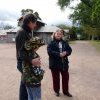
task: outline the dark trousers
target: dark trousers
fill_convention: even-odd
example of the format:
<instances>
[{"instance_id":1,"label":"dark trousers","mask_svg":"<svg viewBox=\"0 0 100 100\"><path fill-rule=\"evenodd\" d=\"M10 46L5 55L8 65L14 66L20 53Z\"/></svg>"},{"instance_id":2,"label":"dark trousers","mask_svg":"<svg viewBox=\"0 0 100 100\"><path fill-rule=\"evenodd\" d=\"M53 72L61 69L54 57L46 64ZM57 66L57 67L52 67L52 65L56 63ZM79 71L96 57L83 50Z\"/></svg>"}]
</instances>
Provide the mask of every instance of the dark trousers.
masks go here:
<instances>
[{"instance_id":1,"label":"dark trousers","mask_svg":"<svg viewBox=\"0 0 100 100\"><path fill-rule=\"evenodd\" d=\"M28 96L25 84L22 82L21 81L20 85L19 98L19 100L28 100Z\"/></svg>"},{"instance_id":2,"label":"dark trousers","mask_svg":"<svg viewBox=\"0 0 100 100\"><path fill-rule=\"evenodd\" d=\"M65 71L62 70L55 69L51 70L53 81L53 88L55 92L59 92L60 90L60 74L61 72L62 80L62 87L63 93L65 93L69 91L69 85L68 87L69 81L69 74L68 70L63 70Z\"/></svg>"}]
</instances>

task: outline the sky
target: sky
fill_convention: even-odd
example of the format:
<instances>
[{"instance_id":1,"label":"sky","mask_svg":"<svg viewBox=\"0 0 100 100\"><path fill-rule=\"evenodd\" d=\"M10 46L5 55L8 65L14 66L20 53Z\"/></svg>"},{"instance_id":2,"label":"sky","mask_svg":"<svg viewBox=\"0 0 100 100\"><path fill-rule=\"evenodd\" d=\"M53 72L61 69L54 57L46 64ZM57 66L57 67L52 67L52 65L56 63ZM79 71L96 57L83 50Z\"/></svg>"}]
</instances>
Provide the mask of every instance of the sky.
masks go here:
<instances>
[{"instance_id":1,"label":"sky","mask_svg":"<svg viewBox=\"0 0 100 100\"><path fill-rule=\"evenodd\" d=\"M69 15L74 11L70 10L72 9L66 8L63 12L57 4L57 0L0 0L0 23L7 23L14 26L17 26L17 20L21 15L21 10L24 9L33 9L33 11L37 11L42 19L42 21L49 25L63 24L70 25L73 23L69 20L68 16L69 18ZM73 6L75 7L80 1L81 0L76 0L70 5Z\"/></svg>"}]
</instances>

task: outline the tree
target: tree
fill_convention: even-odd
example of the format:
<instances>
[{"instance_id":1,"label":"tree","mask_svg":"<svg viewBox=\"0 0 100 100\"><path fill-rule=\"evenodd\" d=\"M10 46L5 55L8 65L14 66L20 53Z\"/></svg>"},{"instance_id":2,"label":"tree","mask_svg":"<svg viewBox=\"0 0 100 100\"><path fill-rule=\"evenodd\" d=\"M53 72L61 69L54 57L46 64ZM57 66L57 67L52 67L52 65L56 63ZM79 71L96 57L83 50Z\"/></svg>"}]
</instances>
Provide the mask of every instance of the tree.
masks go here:
<instances>
[{"instance_id":1,"label":"tree","mask_svg":"<svg viewBox=\"0 0 100 100\"><path fill-rule=\"evenodd\" d=\"M97 40L99 36L100 38L100 31L99 33L100 29L100 19L99 21L100 15L100 0L80 0L83 2L81 2L77 5L78 6L74 8L74 12L75 13L71 14L69 18L72 19L74 25L77 25L78 23L78 26L83 27L84 33L85 34L87 34L89 40L90 39L94 39L96 38ZM73 0L58 0L58 4L63 10L63 8L68 6Z\"/></svg>"},{"instance_id":2,"label":"tree","mask_svg":"<svg viewBox=\"0 0 100 100\"><path fill-rule=\"evenodd\" d=\"M8 24L7 23L4 27L4 29L10 29L14 28L14 27Z\"/></svg>"},{"instance_id":3,"label":"tree","mask_svg":"<svg viewBox=\"0 0 100 100\"><path fill-rule=\"evenodd\" d=\"M74 26L69 30L70 36L70 40L76 40L77 38L77 27L74 27Z\"/></svg>"},{"instance_id":4,"label":"tree","mask_svg":"<svg viewBox=\"0 0 100 100\"><path fill-rule=\"evenodd\" d=\"M8 24L8 23L1 22L0 25L0 29L10 29L15 28L13 26Z\"/></svg>"},{"instance_id":5,"label":"tree","mask_svg":"<svg viewBox=\"0 0 100 100\"><path fill-rule=\"evenodd\" d=\"M41 19L38 12L35 12L31 9L22 9L21 12L22 17L23 16L28 13L33 13L40 21Z\"/></svg>"},{"instance_id":6,"label":"tree","mask_svg":"<svg viewBox=\"0 0 100 100\"><path fill-rule=\"evenodd\" d=\"M70 29L72 27L67 26L64 24L60 24L56 26L62 29Z\"/></svg>"},{"instance_id":7,"label":"tree","mask_svg":"<svg viewBox=\"0 0 100 100\"><path fill-rule=\"evenodd\" d=\"M99 33L98 29L98 25L99 23L94 20L92 20L91 15L92 17L92 12L93 10L89 7L83 3L81 3L74 9L74 13L70 15L70 17L73 21L73 23L77 23L81 26L83 26L84 32L86 35L87 33L88 39L92 39L93 40L99 36L98 31Z\"/></svg>"},{"instance_id":8,"label":"tree","mask_svg":"<svg viewBox=\"0 0 100 100\"><path fill-rule=\"evenodd\" d=\"M89 11L91 11L91 16L90 16L91 18L90 18L91 22L95 22L93 24L95 24L96 27L100 27L100 21L99 18L100 18L100 0L81 0L80 6L86 7L85 8L89 9ZM61 7L62 10L63 8L68 7L68 6L71 2L75 0L58 0L58 4ZM77 8L74 9L77 11ZM79 7L79 4L78 7ZM84 9L84 8L83 8ZM87 11L88 11L88 10ZM75 13L75 12L74 12ZM84 15L83 16L84 16Z\"/></svg>"},{"instance_id":9,"label":"tree","mask_svg":"<svg viewBox=\"0 0 100 100\"><path fill-rule=\"evenodd\" d=\"M58 4L61 8L62 10L65 6L66 7L73 1L75 0L58 0ZM92 7L93 5L93 1L95 0L81 0L83 3L89 7Z\"/></svg>"},{"instance_id":10,"label":"tree","mask_svg":"<svg viewBox=\"0 0 100 100\"><path fill-rule=\"evenodd\" d=\"M84 4L85 3L81 3L74 9L74 13L70 15L70 17L69 18L73 20L73 23L83 24L83 25L87 24L92 25L91 16L92 12L91 8Z\"/></svg>"},{"instance_id":11,"label":"tree","mask_svg":"<svg viewBox=\"0 0 100 100\"><path fill-rule=\"evenodd\" d=\"M31 9L22 9L21 12L22 17L24 15L26 15L24 14L31 12L29 13L33 13L33 10Z\"/></svg>"},{"instance_id":12,"label":"tree","mask_svg":"<svg viewBox=\"0 0 100 100\"><path fill-rule=\"evenodd\" d=\"M92 20L96 22L96 23L100 28L100 0L96 0L96 2L93 8L92 13Z\"/></svg>"}]
</instances>

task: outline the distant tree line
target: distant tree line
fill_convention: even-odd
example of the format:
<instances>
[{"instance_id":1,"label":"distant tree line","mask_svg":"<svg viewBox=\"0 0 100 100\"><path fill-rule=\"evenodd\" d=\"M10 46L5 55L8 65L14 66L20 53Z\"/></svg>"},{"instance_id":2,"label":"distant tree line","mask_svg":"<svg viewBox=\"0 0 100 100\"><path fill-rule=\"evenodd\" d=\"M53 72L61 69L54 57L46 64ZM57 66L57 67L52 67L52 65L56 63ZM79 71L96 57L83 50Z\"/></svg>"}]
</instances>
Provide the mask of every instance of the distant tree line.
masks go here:
<instances>
[{"instance_id":1,"label":"distant tree line","mask_svg":"<svg viewBox=\"0 0 100 100\"><path fill-rule=\"evenodd\" d=\"M71 14L69 18L72 19L74 27L75 26L79 26L76 28L79 28L77 29L81 31L77 31L79 32L77 33L81 35L81 39L97 40L100 40L100 0L81 0L81 1L75 8L71 8L74 10L73 14ZM58 4L61 8L62 9L63 9L69 6L70 4L73 0L58 0Z\"/></svg>"},{"instance_id":2,"label":"distant tree line","mask_svg":"<svg viewBox=\"0 0 100 100\"><path fill-rule=\"evenodd\" d=\"M2 22L0 24L0 29L7 30L5 29L10 29L14 28L12 25Z\"/></svg>"}]
</instances>

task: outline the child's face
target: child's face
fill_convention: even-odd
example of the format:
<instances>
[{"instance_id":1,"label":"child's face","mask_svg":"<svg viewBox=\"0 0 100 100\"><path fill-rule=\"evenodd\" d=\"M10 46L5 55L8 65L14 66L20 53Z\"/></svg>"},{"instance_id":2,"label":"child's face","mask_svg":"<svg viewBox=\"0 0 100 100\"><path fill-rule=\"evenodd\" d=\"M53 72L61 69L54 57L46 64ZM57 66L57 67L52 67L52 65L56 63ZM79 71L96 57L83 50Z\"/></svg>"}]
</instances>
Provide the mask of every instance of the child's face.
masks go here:
<instances>
[{"instance_id":1,"label":"child's face","mask_svg":"<svg viewBox=\"0 0 100 100\"><path fill-rule=\"evenodd\" d=\"M63 33L59 31L55 33L55 39L60 40L63 38Z\"/></svg>"}]
</instances>

